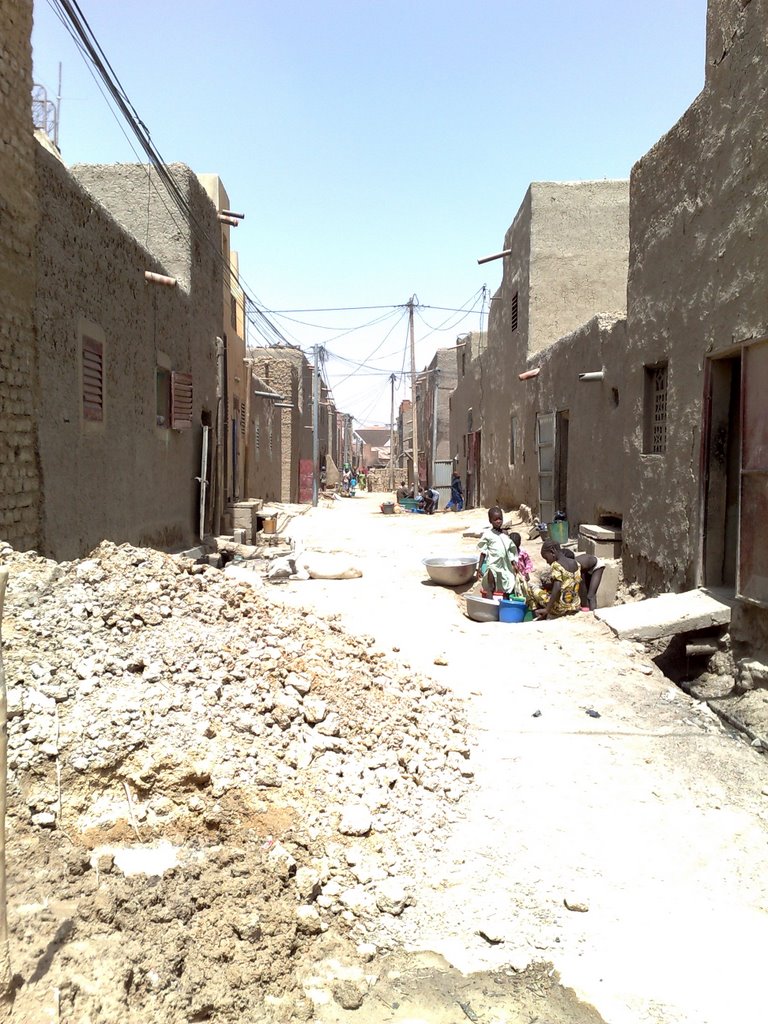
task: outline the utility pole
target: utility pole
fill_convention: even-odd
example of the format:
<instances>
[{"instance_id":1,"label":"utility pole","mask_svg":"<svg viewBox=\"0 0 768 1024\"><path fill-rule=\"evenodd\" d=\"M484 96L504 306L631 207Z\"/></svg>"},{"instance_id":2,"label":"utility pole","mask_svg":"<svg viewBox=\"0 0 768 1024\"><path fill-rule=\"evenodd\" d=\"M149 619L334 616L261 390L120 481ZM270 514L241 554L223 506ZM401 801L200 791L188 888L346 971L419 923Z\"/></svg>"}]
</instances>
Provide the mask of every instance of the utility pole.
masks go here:
<instances>
[{"instance_id":1,"label":"utility pole","mask_svg":"<svg viewBox=\"0 0 768 1024\"><path fill-rule=\"evenodd\" d=\"M414 327L414 307L418 300L414 294L407 304L409 311L409 324L412 388L412 451L414 490L414 495L416 494L420 485L418 453L418 438L416 389L416 373Z\"/></svg>"},{"instance_id":2,"label":"utility pole","mask_svg":"<svg viewBox=\"0 0 768 1024\"><path fill-rule=\"evenodd\" d=\"M389 491L394 490L394 458L395 454L394 439L394 396L395 374L390 375L391 391L391 408L390 431L390 449L389 472Z\"/></svg>"},{"instance_id":3,"label":"utility pole","mask_svg":"<svg viewBox=\"0 0 768 1024\"><path fill-rule=\"evenodd\" d=\"M318 507L319 463L319 400L320 358L321 346L313 345L313 390L312 413L313 448L313 472L312 495L312 507Z\"/></svg>"}]
</instances>

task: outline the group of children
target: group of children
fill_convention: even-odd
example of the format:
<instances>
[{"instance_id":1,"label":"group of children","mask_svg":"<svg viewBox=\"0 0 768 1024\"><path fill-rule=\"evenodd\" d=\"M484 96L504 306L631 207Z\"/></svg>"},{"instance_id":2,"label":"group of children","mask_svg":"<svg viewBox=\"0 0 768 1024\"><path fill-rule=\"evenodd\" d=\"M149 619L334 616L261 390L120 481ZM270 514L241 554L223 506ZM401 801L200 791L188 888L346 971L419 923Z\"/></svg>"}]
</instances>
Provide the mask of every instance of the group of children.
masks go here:
<instances>
[{"instance_id":1,"label":"group of children","mask_svg":"<svg viewBox=\"0 0 768 1024\"><path fill-rule=\"evenodd\" d=\"M490 526L484 531L478 545L480 553L476 573L484 591L490 596L500 592L507 598L514 596L523 597L536 618L548 619L596 608L597 592L605 565L592 555L577 555L552 540L545 541L541 548L541 554L549 568L540 572L538 585L532 582L533 563L529 555L522 549L520 533L507 533L503 528L503 510L495 505L488 512Z\"/></svg>"}]
</instances>

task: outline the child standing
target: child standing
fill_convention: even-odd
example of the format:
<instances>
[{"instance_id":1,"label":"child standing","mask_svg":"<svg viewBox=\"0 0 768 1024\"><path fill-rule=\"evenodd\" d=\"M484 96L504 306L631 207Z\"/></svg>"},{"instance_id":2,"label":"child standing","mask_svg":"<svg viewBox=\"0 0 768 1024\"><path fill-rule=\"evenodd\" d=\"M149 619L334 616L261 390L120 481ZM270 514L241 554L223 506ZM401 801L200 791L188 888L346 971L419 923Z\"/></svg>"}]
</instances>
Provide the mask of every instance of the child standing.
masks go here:
<instances>
[{"instance_id":1,"label":"child standing","mask_svg":"<svg viewBox=\"0 0 768 1024\"><path fill-rule=\"evenodd\" d=\"M509 534L517 549L518 557L517 567L520 574L528 581L533 570L533 563L529 554L522 549L521 544L521 534L513 532Z\"/></svg>"},{"instance_id":2,"label":"child standing","mask_svg":"<svg viewBox=\"0 0 768 1024\"><path fill-rule=\"evenodd\" d=\"M503 512L497 505L488 511L490 526L484 531L478 544L480 555L476 571L477 578L482 580L483 589L490 595L497 591L502 591L506 597L517 592L518 585L517 574L518 549L511 537L507 534L502 532Z\"/></svg>"}]
</instances>

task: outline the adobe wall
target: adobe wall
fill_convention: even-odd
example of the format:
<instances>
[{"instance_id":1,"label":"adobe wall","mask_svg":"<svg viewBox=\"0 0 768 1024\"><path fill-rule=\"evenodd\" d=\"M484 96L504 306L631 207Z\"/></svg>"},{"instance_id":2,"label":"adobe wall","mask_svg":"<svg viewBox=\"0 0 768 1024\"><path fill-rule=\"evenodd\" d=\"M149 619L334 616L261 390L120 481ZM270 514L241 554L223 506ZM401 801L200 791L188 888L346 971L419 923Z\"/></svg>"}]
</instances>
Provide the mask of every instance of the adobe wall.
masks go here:
<instances>
[{"instance_id":1,"label":"adobe wall","mask_svg":"<svg viewBox=\"0 0 768 1024\"><path fill-rule=\"evenodd\" d=\"M634 425L628 449L627 472L628 507L624 522L624 574L635 577L650 591L688 588L698 583L699 547L699 494L704 355L718 353L747 338L768 335L768 136L765 131L765 111L768 106L768 1L710 0L708 27L708 62L705 88L679 121L633 168L631 182L630 254L628 298L628 400ZM644 455L642 449L644 365L668 359L668 443L665 455Z\"/></svg>"},{"instance_id":2,"label":"adobe wall","mask_svg":"<svg viewBox=\"0 0 768 1024\"><path fill-rule=\"evenodd\" d=\"M625 310L629 240L629 182L625 180L567 182L533 182L530 188L531 202L530 313L528 352L532 355L578 328L600 311Z\"/></svg>"},{"instance_id":3,"label":"adobe wall","mask_svg":"<svg viewBox=\"0 0 768 1024\"><path fill-rule=\"evenodd\" d=\"M35 192L34 143L31 113L32 63L30 40L32 26L32 3L27 0L0 0L0 123L3 132L0 147L0 347L0 537L19 549L37 548L40 538L40 484L35 413L39 391L34 318L36 271L35 234L39 210Z\"/></svg>"},{"instance_id":4,"label":"adobe wall","mask_svg":"<svg viewBox=\"0 0 768 1024\"><path fill-rule=\"evenodd\" d=\"M569 420L567 458L567 494L566 509L572 532L582 523L598 523L601 516L622 516L624 509L625 432L627 420L627 404L623 397L626 350L626 321L622 314L600 314L532 359L528 368L539 367L538 377L517 383L525 398L514 406L522 411L518 418L519 434L517 456L521 463L522 501L538 511L538 460L535 431L537 414L567 411ZM578 374L604 369L604 381L579 382Z\"/></svg>"},{"instance_id":5,"label":"adobe wall","mask_svg":"<svg viewBox=\"0 0 768 1024\"><path fill-rule=\"evenodd\" d=\"M469 410L472 409L472 430L481 430L480 503L485 506L500 503L507 509L516 503L515 471L509 464L507 439L512 389L526 363L531 325L529 319L530 299L532 186L527 192L511 226L506 233L503 248L511 250L510 256L504 258L503 278L499 288L492 298L485 344L478 358L459 381L451 407L459 418L460 430L466 433ZM516 292L518 296L518 327L513 331L511 318L512 300Z\"/></svg>"},{"instance_id":6,"label":"adobe wall","mask_svg":"<svg viewBox=\"0 0 768 1024\"><path fill-rule=\"evenodd\" d=\"M450 420L450 397L457 384L458 379L455 348L451 347L437 350L424 375L419 414L420 447L426 454L426 481L431 486L433 482L432 462L452 459L456 451L451 449Z\"/></svg>"},{"instance_id":7,"label":"adobe wall","mask_svg":"<svg viewBox=\"0 0 768 1024\"><path fill-rule=\"evenodd\" d=\"M269 388L284 397L290 408L275 409L275 413L279 414L280 430L280 487L278 500L289 503L298 501L299 460L301 453L303 426L303 418L300 400L300 384L297 360L282 358L283 349L270 348L252 350L252 360L254 372Z\"/></svg>"},{"instance_id":8,"label":"adobe wall","mask_svg":"<svg viewBox=\"0 0 768 1024\"><path fill-rule=\"evenodd\" d=\"M40 452L45 496L43 552L61 560L83 555L103 539L164 547L190 544L197 536L202 411L215 412L216 386L215 341L221 310L221 275L211 253L178 238L175 244L191 258L170 268L153 259L47 150L36 147L36 176L41 215L37 237L39 271L36 315L40 354ZM105 374L104 423L85 422L82 417L80 326L84 323L103 337ZM161 366L193 375L193 429L177 431L157 425L156 367ZM144 283L144 269L183 274L188 288L171 288ZM189 196L196 217L205 224L207 197L193 190Z\"/></svg>"}]
</instances>

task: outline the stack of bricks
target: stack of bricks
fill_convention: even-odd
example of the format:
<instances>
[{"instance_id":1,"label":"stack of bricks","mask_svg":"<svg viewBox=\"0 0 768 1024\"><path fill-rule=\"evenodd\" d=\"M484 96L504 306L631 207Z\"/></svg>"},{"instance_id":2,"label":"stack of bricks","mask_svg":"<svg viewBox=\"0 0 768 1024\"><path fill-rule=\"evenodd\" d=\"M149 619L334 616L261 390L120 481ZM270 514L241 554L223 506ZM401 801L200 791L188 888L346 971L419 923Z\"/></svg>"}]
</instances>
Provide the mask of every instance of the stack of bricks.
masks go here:
<instances>
[{"instance_id":1,"label":"stack of bricks","mask_svg":"<svg viewBox=\"0 0 768 1024\"><path fill-rule=\"evenodd\" d=\"M36 283L35 237L38 212L35 190L34 142L31 113L31 54L32 0L0 0L0 123L4 128L0 153L0 213L4 227L0 233L0 461L0 537L19 549L39 546L40 512L40 480L35 413L35 396L38 386L34 311Z\"/></svg>"},{"instance_id":2,"label":"stack of bricks","mask_svg":"<svg viewBox=\"0 0 768 1024\"><path fill-rule=\"evenodd\" d=\"M227 513L231 513L233 530L242 530L244 534L244 542L252 545L258 529L257 520L257 513L261 511L263 502L259 499L248 499L250 500L235 503L228 507Z\"/></svg>"}]
</instances>

